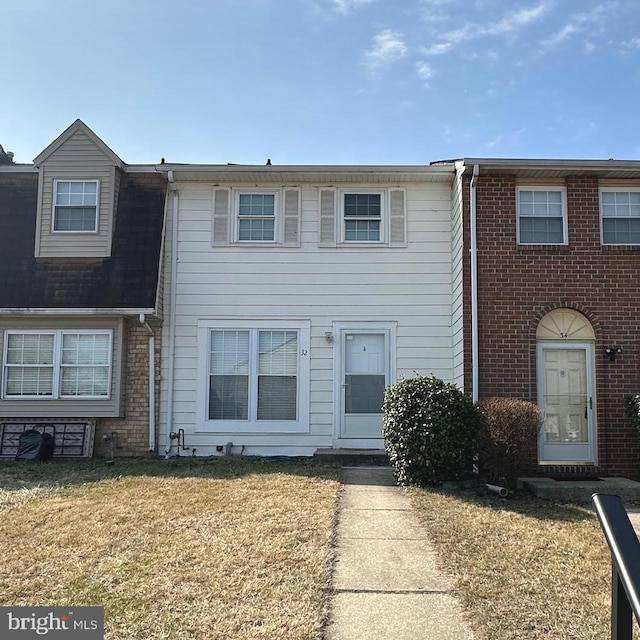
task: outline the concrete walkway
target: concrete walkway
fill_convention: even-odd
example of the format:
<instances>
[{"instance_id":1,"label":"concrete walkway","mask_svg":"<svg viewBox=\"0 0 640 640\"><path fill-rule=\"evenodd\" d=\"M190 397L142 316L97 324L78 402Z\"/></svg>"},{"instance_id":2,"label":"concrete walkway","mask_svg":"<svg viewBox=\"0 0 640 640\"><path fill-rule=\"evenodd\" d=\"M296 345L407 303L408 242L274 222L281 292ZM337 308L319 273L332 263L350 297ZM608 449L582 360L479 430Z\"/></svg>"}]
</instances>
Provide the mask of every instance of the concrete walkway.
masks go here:
<instances>
[{"instance_id":1,"label":"concrete walkway","mask_svg":"<svg viewBox=\"0 0 640 640\"><path fill-rule=\"evenodd\" d=\"M406 496L395 486L390 468L351 467L343 469L343 493L340 500L336 538L336 562L333 578L334 595L331 602L330 621L325 636L326 640L472 640L473 636L465 620L459 603L451 593L451 580L438 569L436 555Z\"/></svg>"}]
</instances>

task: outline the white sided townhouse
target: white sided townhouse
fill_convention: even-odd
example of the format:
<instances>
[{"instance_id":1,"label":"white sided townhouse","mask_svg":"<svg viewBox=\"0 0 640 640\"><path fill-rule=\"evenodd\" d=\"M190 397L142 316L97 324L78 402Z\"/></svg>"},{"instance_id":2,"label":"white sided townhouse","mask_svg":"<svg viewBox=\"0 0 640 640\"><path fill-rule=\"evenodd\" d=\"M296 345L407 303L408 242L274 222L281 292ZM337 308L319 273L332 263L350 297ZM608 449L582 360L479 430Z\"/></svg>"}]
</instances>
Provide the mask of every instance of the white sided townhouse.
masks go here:
<instances>
[{"instance_id":1,"label":"white sided townhouse","mask_svg":"<svg viewBox=\"0 0 640 640\"><path fill-rule=\"evenodd\" d=\"M381 408L384 387L404 377L430 373L463 386L462 283L462 223L460 197L454 188L455 166L297 166L163 165L158 168L168 181L161 396L159 450L166 455L311 455L325 449L383 449Z\"/></svg>"}]
</instances>

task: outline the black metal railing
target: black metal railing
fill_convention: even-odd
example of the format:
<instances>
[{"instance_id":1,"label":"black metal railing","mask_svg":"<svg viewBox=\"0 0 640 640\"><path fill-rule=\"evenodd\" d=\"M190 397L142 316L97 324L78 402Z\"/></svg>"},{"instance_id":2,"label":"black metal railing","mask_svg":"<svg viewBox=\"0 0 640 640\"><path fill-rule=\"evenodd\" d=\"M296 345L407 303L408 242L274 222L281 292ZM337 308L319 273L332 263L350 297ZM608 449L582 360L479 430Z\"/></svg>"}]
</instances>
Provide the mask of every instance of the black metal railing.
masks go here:
<instances>
[{"instance_id":1,"label":"black metal railing","mask_svg":"<svg viewBox=\"0 0 640 640\"><path fill-rule=\"evenodd\" d=\"M616 495L594 493L591 498L611 553L612 562L611 607L611 640L632 640L633 615L640 624L640 543L620 497Z\"/></svg>"}]
</instances>

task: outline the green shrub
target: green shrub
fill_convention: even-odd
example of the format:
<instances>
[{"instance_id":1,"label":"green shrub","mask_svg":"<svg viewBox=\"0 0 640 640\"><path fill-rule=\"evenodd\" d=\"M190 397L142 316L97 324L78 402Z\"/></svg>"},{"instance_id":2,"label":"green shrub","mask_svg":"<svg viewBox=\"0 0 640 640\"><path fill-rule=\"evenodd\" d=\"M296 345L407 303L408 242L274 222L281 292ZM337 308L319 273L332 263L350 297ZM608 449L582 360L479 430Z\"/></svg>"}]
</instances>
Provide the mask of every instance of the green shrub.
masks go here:
<instances>
[{"instance_id":1,"label":"green shrub","mask_svg":"<svg viewBox=\"0 0 640 640\"><path fill-rule=\"evenodd\" d=\"M403 380L385 390L383 410L384 419L383 426L386 450L393 468L396 481L401 485L425 486L431 484L468 477L472 471L480 420L477 410L472 401L454 385L433 377L420 376Z\"/></svg>"},{"instance_id":2,"label":"green shrub","mask_svg":"<svg viewBox=\"0 0 640 640\"><path fill-rule=\"evenodd\" d=\"M482 419L478 452L480 471L488 482L503 485L511 489L516 487L518 476L522 474L527 462L531 462L535 455L540 425L540 411L536 405L523 400L495 397L480 402L478 406Z\"/></svg>"},{"instance_id":3,"label":"green shrub","mask_svg":"<svg viewBox=\"0 0 640 640\"><path fill-rule=\"evenodd\" d=\"M627 418L633 426L638 434L640 434L640 394L629 394L624 397L625 413Z\"/></svg>"}]
</instances>

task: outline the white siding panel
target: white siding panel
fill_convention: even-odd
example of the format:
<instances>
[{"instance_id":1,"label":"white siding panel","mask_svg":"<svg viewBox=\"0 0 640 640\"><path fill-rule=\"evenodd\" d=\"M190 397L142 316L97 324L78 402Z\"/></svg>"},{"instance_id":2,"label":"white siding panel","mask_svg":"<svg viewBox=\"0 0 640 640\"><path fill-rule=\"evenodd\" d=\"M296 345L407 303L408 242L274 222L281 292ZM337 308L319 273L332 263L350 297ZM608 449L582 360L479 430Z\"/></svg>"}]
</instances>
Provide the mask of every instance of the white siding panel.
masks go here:
<instances>
[{"instance_id":1,"label":"white siding panel","mask_svg":"<svg viewBox=\"0 0 640 640\"><path fill-rule=\"evenodd\" d=\"M397 328L397 375L408 377L416 371L438 374L453 381L454 357L452 319L452 219L450 186L441 184L395 185L389 188L402 188L405 192L407 248L319 246L321 189L307 186L301 189L300 247L211 247L212 190L234 185L178 185L180 194L174 386L173 428L185 428L188 446L196 446L199 454L215 454L215 445L229 442L255 452L301 450L312 452L315 447L331 447L334 434L334 346L326 343L325 332L333 331L333 322L394 322ZM196 432L198 380L202 373L197 371L198 349L196 328L199 320L241 320L309 320L311 325L308 434L233 434ZM166 444L167 407L163 405L161 447ZM168 380L166 348L163 352L163 381ZM168 277L164 289L171 289Z\"/></svg>"}]
</instances>

